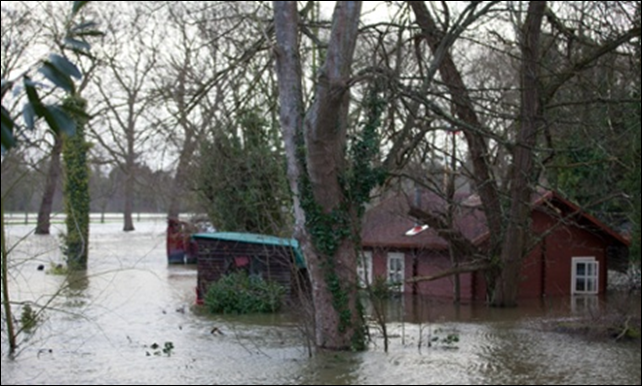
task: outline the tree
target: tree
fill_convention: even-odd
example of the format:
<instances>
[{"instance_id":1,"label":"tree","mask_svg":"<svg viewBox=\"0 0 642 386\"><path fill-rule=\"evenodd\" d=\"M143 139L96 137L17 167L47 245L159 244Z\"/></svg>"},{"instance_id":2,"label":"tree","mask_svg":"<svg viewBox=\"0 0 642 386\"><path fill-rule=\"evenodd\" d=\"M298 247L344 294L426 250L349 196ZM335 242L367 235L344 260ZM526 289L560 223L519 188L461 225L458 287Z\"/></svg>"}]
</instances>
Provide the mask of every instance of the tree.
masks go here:
<instances>
[{"instance_id":1,"label":"tree","mask_svg":"<svg viewBox=\"0 0 642 386\"><path fill-rule=\"evenodd\" d=\"M298 15L296 2L274 1L277 44L277 71L279 82L282 130L286 145L290 183L298 194L301 207L305 212L305 228L302 243L311 279L315 311L316 343L320 348L333 350L362 349L364 342L363 321L359 311L355 279L356 267L356 245L354 235L358 220L359 202L351 201L346 191L346 150L349 101L349 80L358 33L361 5L360 1L341 1L337 3L333 17L333 25L324 64L319 73L314 102L305 116L302 95L301 63L298 51ZM298 212L297 224L303 224L302 212Z\"/></svg>"},{"instance_id":2,"label":"tree","mask_svg":"<svg viewBox=\"0 0 642 386\"><path fill-rule=\"evenodd\" d=\"M151 84L153 71L158 63L159 40L153 27L153 15L145 10L143 4L132 5L131 15L119 14L111 16L109 29L111 40L105 48L104 56L100 59L107 70L93 79L101 99L98 109L104 110L99 119L92 123L91 129L96 140L118 166L126 177L124 183L125 199L123 211L124 220L123 231L128 232L135 230L133 219L136 177L135 170L140 159L153 134L150 120L145 118L151 115L155 101ZM124 42L128 42L130 46L124 50Z\"/></svg>"},{"instance_id":3,"label":"tree","mask_svg":"<svg viewBox=\"0 0 642 386\"><path fill-rule=\"evenodd\" d=\"M215 228L220 231L245 232L284 236L290 233L290 197L285 176L285 161L279 145L273 134L275 130L262 118L263 114L258 106L248 111L239 112L237 127L227 125L225 130L214 128L213 141L204 144L199 162L199 177L197 190Z\"/></svg>"},{"instance_id":4,"label":"tree","mask_svg":"<svg viewBox=\"0 0 642 386\"><path fill-rule=\"evenodd\" d=\"M51 152L49 165L46 178L42 199L38 213L37 226L35 232L38 235L50 235L50 220L53 207L54 196L58 185L58 181L60 177L61 171L60 159L63 147L62 141L59 137L54 135L54 144Z\"/></svg>"},{"instance_id":5,"label":"tree","mask_svg":"<svg viewBox=\"0 0 642 386\"><path fill-rule=\"evenodd\" d=\"M238 4L182 3L167 3L166 8L166 25L177 38L171 43L173 48L162 53L155 74L156 91L161 99L163 107L169 115L156 120L156 126L161 128L162 136L167 139L167 152L176 159L172 163L174 174L173 181L169 181L168 206L168 218L177 218L186 207L186 199L196 183L195 172L199 167L196 159L201 145L206 141L208 132L214 131L214 127L221 127L221 120L230 119L223 112L225 99L238 92L230 85L242 83L237 76L220 77L216 75L227 63L226 57L236 48L233 42L218 38L232 30L241 28L236 19L243 20L242 10L237 16L234 8L243 6ZM191 101L197 92L207 86L210 81L211 91L202 97L198 103L190 108ZM218 23L209 23L210 18L218 19ZM234 71L242 73L243 66Z\"/></svg>"},{"instance_id":6,"label":"tree","mask_svg":"<svg viewBox=\"0 0 642 386\"><path fill-rule=\"evenodd\" d=\"M75 135L64 137L63 154L65 177L64 193L66 218L65 253L67 260L67 266L72 270L86 270L89 250L89 230L90 208L89 181L89 171L87 156L90 147L85 138L85 127L88 119L83 114L74 116L76 123ZM75 94L63 103L70 106L75 111L86 111L86 101Z\"/></svg>"},{"instance_id":7,"label":"tree","mask_svg":"<svg viewBox=\"0 0 642 386\"><path fill-rule=\"evenodd\" d=\"M512 175L510 193L511 205L509 213L509 223L506 229L505 238L500 259L502 266L494 291L492 301L495 306L514 306L517 298L524 252L528 247L530 239L531 198L534 191L533 186L537 179L534 169L534 155L532 150L537 143L537 135L543 123L543 110L541 106L540 87L540 41L542 22L547 4L545 1L530 1L521 39L522 67L520 72L521 76L521 104L520 127L513 156Z\"/></svg>"},{"instance_id":8,"label":"tree","mask_svg":"<svg viewBox=\"0 0 642 386\"><path fill-rule=\"evenodd\" d=\"M321 40L315 35L309 38L319 46L324 62L317 75L311 106L306 108L303 102L302 71L297 25L307 37L311 32L299 18L295 4L288 2L274 2L277 43L276 54L282 129L288 163L288 176L295 199L296 234L304 249L313 285L316 331L315 341L320 348L339 349L358 347L360 329L359 308L356 299L356 249L360 248L359 241L361 217L375 187L389 176L404 175L403 169L413 162L425 160L430 151L430 145L425 143L426 134L436 130L428 113L435 106L425 99L440 64L448 58L447 52L463 31L491 9L492 4L477 10L477 3L470 5L463 16L453 23L451 37L435 43L437 53L426 66L420 65L421 79L414 74L407 75L409 52L416 52L400 43L409 41L407 26L402 22L391 27L386 24L385 33L380 32L379 25L364 29L364 35L372 44L371 48L361 48L369 57L361 63L365 68L351 77L356 38L353 34L359 19L354 13L356 5L351 2L338 2L328 43L316 43ZM350 88L357 88L360 101L352 113L349 95ZM388 28L397 28L394 39L390 37ZM355 87L363 81L364 87ZM417 92L410 92L411 85ZM438 110L440 118L445 114Z\"/></svg>"},{"instance_id":9,"label":"tree","mask_svg":"<svg viewBox=\"0 0 642 386\"><path fill-rule=\"evenodd\" d=\"M553 68L554 72L545 78L536 75L541 67L540 56L531 57L537 50L528 39L540 35L541 27L534 29L541 12L541 4L531 2L527 14L527 23L518 25L520 32L518 45L521 49L522 77L524 83L528 79L528 92L522 88L520 119L515 119L520 131L503 139L489 129L480 118L482 109L476 109L472 91L466 86L461 70L457 68L451 53L446 53L438 67L441 78L452 101L453 116L447 114L439 105L429 101L423 101L429 109L464 132L472 162L474 180L490 230L489 250L487 258L487 279L491 304L498 306L515 306L523 252L528 249L528 235L523 233L528 229L530 196L541 170L533 167L535 160L535 145L539 143L538 136L546 131L547 126L538 124L559 91L570 80L608 53L613 51L640 34L639 27L616 32L599 43L590 45L585 51L565 65ZM409 1L423 35L434 55L439 53L439 45L442 41L454 38L437 23L424 2ZM507 181L497 181L493 172L490 145L491 140L510 149L510 173ZM430 221L430 215L423 212L422 219ZM535 60L539 65L531 64L527 69L528 62ZM545 8L544 12L553 15L551 9ZM449 241L453 242L456 237L450 236ZM524 77L537 76L535 80ZM510 198L505 204L503 197ZM471 5L473 10L480 5ZM570 32L562 27L564 33ZM531 85L537 82L537 88Z\"/></svg>"}]
</instances>

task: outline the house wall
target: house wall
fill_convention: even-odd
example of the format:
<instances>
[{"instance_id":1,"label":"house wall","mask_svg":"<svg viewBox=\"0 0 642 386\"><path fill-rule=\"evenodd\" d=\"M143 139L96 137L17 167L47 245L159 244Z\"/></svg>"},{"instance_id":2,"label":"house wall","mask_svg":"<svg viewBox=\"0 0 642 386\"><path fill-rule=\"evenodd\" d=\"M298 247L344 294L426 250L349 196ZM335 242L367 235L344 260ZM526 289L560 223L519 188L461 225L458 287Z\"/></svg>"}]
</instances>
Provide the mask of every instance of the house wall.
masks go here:
<instances>
[{"instance_id":1,"label":"house wall","mask_svg":"<svg viewBox=\"0 0 642 386\"><path fill-rule=\"evenodd\" d=\"M595 234L573 224L559 225L558 220L540 211L534 211L532 219L533 233L542 240L529 254L525 260L521 275L519 298L524 299L538 298L545 296L557 297L571 295L572 267L572 261L574 257L594 257L599 263L600 272L599 285L599 293L605 293L607 282L607 261L606 256L607 242ZM486 299L486 282L483 273L476 273L474 281L474 298L478 300Z\"/></svg>"},{"instance_id":2,"label":"house wall","mask_svg":"<svg viewBox=\"0 0 642 386\"><path fill-rule=\"evenodd\" d=\"M247 257L263 264L263 272L262 277L267 280L277 282L286 288L288 292L292 292L292 273L295 269L291 250L283 247L230 241L203 239L197 237L196 241L198 245L197 274L198 289L201 295L205 295L210 284L219 280L229 268L234 266L234 259Z\"/></svg>"},{"instance_id":3,"label":"house wall","mask_svg":"<svg viewBox=\"0 0 642 386\"><path fill-rule=\"evenodd\" d=\"M546 296L567 296L571 294L572 267L573 257L594 257L599 263L599 293L605 293L607 284L607 261L606 256L607 242L595 234L577 226L568 224L558 227L546 237L542 245L546 258L542 261L545 265L545 276L543 282L542 294ZM559 221L541 212L534 212L533 219L534 232L541 234L546 230L557 226Z\"/></svg>"},{"instance_id":4,"label":"house wall","mask_svg":"<svg viewBox=\"0 0 642 386\"><path fill-rule=\"evenodd\" d=\"M519 297L524 298L536 298L541 296L543 292L545 276L546 277L545 268L545 249L541 243L525 258L521 274L520 291Z\"/></svg>"},{"instance_id":5,"label":"house wall","mask_svg":"<svg viewBox=\"0 0 642 386\"><path fill-rule=\"evenodd\" d=\"M452 264L449 256L445 252L435 251L417 251L417 276L422 277L430 277L441 273L452 268ZM442 298L454 298L455 276L450 276L434 281L417 283L417 294L427 296ZM465 301L471 300L473 295L472 288L473 281L470 273L460 275L460 300ZM411 254L410 259L414 257Z\"/></svg>"},{"instance_id":6,"label":"house wall","mask_svg":"<svg viewBox=\"0 0 642 386\"><path fill-rule=\"evenodd\" d=\"M425 250L423 251L377 248L371 251L373 258L373 278L379 277L387 280L388 274L387 269L388 253L403 253L405 258L405 278L433 276L451 268L450 257L441 252ZM452 298L454 293L454 277L449 277L430 282L410 283L405 283L404 290L404 294L414 294L438 298ZM473 299L473 274L460 274L461 290L461 299L465 301Z\"/></svg>"}]
</instances>

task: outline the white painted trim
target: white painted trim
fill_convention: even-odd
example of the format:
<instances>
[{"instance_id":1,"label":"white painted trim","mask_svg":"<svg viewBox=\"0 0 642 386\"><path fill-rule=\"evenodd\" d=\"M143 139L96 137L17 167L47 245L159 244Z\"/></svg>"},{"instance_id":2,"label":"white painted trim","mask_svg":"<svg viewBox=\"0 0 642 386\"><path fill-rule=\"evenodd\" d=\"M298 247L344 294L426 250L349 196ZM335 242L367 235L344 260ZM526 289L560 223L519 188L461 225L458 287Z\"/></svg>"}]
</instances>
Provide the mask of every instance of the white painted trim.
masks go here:
<instances>
[{"instance_id":1,"label":"white painted trim","mask_svg":"<svg viewBox=\"0 0 642 386\"><path fill-rule=\"evenodd\" d=\"M398 292L404 292L405 286L405 253L387 253L387 282L392 285L397 284L401 285L397 288ZM401 278L397 280L393 280L392 274L391 269L392 271L392 261L399 260L401 263L401 268L400 272L401 274Z\"/></svg>"},{"instance_id":2,"label":"white painted trim","mask_svg":"<svg viewBox=\"0 0 642 386\"><path fill-rule=\"evenodd\" d=\"M573 257L572 262L571 295L596 295L599 293L600 283L600 272L599 261L594 257ZM593 266L595 270L594 275L589 276L587 275L583 275L584 279L589 279L594 278L595 282L595 287L594 291L590 291L586 290L582 291L578 291L576 286L578 277L577 270L578 264L583 264L589 264Z\"/></svg>"}]
</instances>

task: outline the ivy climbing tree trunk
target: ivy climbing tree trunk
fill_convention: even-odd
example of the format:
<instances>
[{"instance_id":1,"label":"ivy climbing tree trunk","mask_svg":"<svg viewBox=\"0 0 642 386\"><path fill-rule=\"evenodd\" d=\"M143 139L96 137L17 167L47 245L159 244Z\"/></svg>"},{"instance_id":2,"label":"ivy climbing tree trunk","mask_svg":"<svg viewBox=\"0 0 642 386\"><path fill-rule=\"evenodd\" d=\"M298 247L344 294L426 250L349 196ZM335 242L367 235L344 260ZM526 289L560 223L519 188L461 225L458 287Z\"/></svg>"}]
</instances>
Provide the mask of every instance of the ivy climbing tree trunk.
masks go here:
<instances>
[{"instance_id":1,"label":"ivy climbing tree trunk","mask_svg":"<svg viewBox=\"0 0 642 386\"><path fill-rule=\"evenodd\" d=\"M89 189L89 169L87 161L89 146L85 138L85 128L88 118L77 112L73 117L76 123L76 133L72 136L65 137L63 141L63 156L65 176L65 184L64 188L66 219L66 254L68 267L72 270L83 270L87 268L89 235L90 198ZM70 111L84 112L86 107L86 101L78 96L71 96L64 101L64 107Z\"/></svg>"},{"instance_id":2,"label":"ivy climbing tree trunk","mask_svg":"<svg viewBox=\"0 0 642 386\"><path fill-rule=\"evenodd\" d=\"M357 296L356 275L356 251L358 236L357 205L347 197L344 178L346 171L347 126L349 103L349 80L356 44L362 1L338 1L334 12L332 29L324 65L320 70L313 103L303 120L303 103L301 93L301 66L298 54L298 15L296 2L274 1L277 39L277 70L279 79L281 120L288 156L290 184L299 196L305 219L304 235L298 235L303 245L311 281L315 315L315 342L320 349L333 350L364 349L363 321ZM304 146L296 146L301 143L300 127L303 125ZM297 216L298 224L304 217L300 211Z\"/></svg>"},{"instance_id":3,"label":"ivy climbing tree trunk","mask_svg":"<svg viewBox=\"0 0 642 386\"><path fill-rule=\"evenodd\" d=\"M51 216L54 198L60 177L61 169L60 161L62 150L62 141L59 135L55 135L49 167L46 180L45 188L38 215L37 225L35 233L38 235L50 235Z\"/></svg>"}]
</instances>

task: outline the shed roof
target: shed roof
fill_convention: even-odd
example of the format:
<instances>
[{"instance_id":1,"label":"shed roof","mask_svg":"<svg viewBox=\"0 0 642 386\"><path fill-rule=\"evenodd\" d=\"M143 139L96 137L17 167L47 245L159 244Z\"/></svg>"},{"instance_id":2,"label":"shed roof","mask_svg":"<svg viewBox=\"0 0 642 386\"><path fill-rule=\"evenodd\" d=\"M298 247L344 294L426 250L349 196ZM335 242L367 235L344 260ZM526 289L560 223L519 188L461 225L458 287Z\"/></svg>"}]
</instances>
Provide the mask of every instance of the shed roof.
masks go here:
<instances>
[{"instance_id":1,"label":"shed roof","mask_svg":"<svg viewBox=\"0 0 642 386\"><path fill-rule=\"evenodd\" d=\"M300 248L299 243L296 239L289 239L266 235L247 233L221 232L217 232L215 233L201 233L193 235L193 238L198 239L228 241L261 245L268 245L288 248L292 248L296 259L296 264L298 268L305 268L306 266L304 258Z\"/></svg>"}]
</instances>

